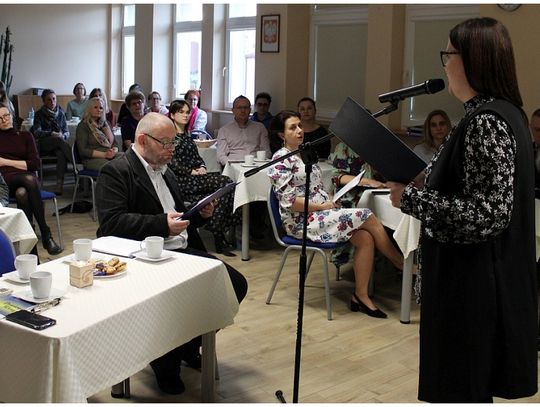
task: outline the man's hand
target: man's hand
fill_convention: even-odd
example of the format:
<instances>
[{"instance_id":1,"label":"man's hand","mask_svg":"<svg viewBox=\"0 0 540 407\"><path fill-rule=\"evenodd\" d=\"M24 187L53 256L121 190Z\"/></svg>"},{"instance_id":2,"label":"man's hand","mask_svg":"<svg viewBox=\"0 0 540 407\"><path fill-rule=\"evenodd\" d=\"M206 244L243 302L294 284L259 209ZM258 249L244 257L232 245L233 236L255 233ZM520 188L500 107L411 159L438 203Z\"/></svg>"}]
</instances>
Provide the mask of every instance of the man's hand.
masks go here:
<instances>
[{"instance_id":1,"label":"man's hand","mask_svg":"<svg viewBox=\"0 0 540 407\"><path fill-rule=\"evenodd\" d=\"M174 236L178 235L184 231L188 226L190 222L187 220L183 220L177 219L182 216L182 213L167 213L167 220L169 228L169 232L170 236Z\"/></svg>"},{"instance_id":2,"label":"man's hand","mask_svg":"<svg viewBox=\"0 0 540 407\"><path fill-rule=\"evenodd\" d=\"M199 211L200 214L202 218L206 219L211 217L213 215L214 209L217 205L217 201L215 199L214 201L205 206L204 208Z\"/></svg>"}]
</instances>

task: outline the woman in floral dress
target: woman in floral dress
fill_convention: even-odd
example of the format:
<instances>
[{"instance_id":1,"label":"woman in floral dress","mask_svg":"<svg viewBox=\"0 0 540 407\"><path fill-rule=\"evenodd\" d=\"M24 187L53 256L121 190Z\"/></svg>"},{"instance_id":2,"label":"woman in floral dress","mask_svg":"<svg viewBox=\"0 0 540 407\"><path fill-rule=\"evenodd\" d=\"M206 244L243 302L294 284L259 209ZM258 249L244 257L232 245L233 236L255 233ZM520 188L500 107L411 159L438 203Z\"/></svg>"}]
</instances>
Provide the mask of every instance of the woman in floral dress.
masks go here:
<instances>
[{"instance_id":1,"label":"woman in floral dress","mask_svg":"<svg viewBox=\"0 0 540 407\"><path fill-rule=\"evenodd\" d=\"M190 115L191 107L189 103L183 100L176 100L171 103L169 110L169 116L173 122L177 131L177 139L179 143L176 148L171 162L169 166L177 177L184 197L190 203L194 204L206 196L233 181L229 177L216 173L207 173L205 165L189 132L186 128ZM219 199L219 203L215 210L213 215L205 226L206 229L213 233L217 252L233 256L235 255L225 249L230 246L225 237L225 231L239 223L239 216L233 214L233 206L234 194L230 193Z\"/></svg>"},{"instance_id":2,"label":"woman in floral dress","mask_svg":"<svg viewBox=\"0 0 540 407\"><path fill-rule=\"evenodd\" d=\"M310 181L307 238L314 242L341 242L350 241L356 251L354 259L355 288L350 305L353 312L362 312L372 317L386 318L386 314L376 307L368 296L368 284L373 269L374 249L379 249L396 267L403 269L403 257L392 244L379 220L367 208L340 208L323 189L320 168L314 164ZM268 175L280 204L280 214L286 234L301 239L303 226L303 210L305 195L305 165L299 155L294 155L268 169ZM290 111L281 111L272 121L269 128L271 138L282 140L283 147L274 154L273 160L297 149L303 141L303 132L300 119L297 113Z\"/></svg>"}]
</instances>

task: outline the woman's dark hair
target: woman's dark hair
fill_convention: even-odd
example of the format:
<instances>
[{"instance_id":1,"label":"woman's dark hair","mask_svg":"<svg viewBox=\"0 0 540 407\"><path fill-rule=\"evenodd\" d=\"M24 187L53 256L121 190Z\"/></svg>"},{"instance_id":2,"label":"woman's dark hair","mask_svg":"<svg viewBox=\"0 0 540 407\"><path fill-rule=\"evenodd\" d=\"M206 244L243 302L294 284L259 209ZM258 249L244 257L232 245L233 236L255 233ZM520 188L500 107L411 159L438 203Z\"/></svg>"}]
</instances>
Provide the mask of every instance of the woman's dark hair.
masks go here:
<instances>
[{"instance_id":1,"label":"woman's dark hair","mask_svg":"<svg viewBox=\"0 0 540 407\"><path fill-rule=\"evenodd\" d=\"M179 111L186 105L191 113L191 106L187 101L183 100L175 100L170 103L169 110L169 116L172 120L172 117L175 113Z\"/></svg>"},{"instance_id":2,"label":"woman's dark hair","mask_svg":"<svg viewBox=\"0 0 540 407\"><path fill-rule=\"evenodd\" d=\"M56 94L56 92L52 89L44 89L41 95L42 101L45 101L45 98L50 94Z\"/></svg>"},{"instance_id":3,"label":"woman's dark hair","mask_svg":"<svg viewBox=\"0 0 540 407\"><path fill-rule=\"evenodd\" d=\"M455 26L450 32L449 38L452 45L460 53L463 63L466 76L471 87L478 93L508 101L521 108L523 104L519 90L515 66L514 52L509 34L505 26L493 18L484 17L469 19Z\"/></svg>"},{"instance_id":4,"label":"woman's dark hair","mask_svg":"<svg viewBox=\"0 0 540 407\"><path fill-rule=\"evenodd\" d=\"M432 148L436 146L435 145L431 131L430 120L435 116L442 116L445 121L447 125L449 130L452 128L451 122L449 117L447 113L443 110L432 110L428 115L425 120L423 128L424 138L424 143Z\"/></svg>"},{"instance_id":5,"label":"woman's dark hair","mask_svg":"<svg viewBox=\"0 0 540 407\"><path fill-rule=\"evenodd\" d=\"M75 84L75 85L73 89L73 92L72 92L75 96L75 92L78 86L82 86L84 89L84 95L85 97L87 93L86 88L83 83L79 83Z\"/></svg>"},{"instance_id":6,"label":"woman's dark hair","mask_svg":"<svg viewBox=\"0 0 540 407\"><path fill-rule=\"evenodd\" d=\"M300 99L297 104L297 109L299 109L300 104L305 101L308 101L312 103L315 110L316 112L316 105L315 100L309 97L304 97Z\"/></svg>"},{"instance_id":7,"label":"woman's dark hair","mask_svg":"<svg viewBox=\"0 0 540 407\"><path fill-rule=\"evenodd\" d=\"M283 139L279 135L279 133L284 133L285 129L285 124L287 120L292 117L301 118L297 112L290 110L283 110L273 117L268 128L270 145L272 154L283 144Z\"/></svg>"}]
</instances>

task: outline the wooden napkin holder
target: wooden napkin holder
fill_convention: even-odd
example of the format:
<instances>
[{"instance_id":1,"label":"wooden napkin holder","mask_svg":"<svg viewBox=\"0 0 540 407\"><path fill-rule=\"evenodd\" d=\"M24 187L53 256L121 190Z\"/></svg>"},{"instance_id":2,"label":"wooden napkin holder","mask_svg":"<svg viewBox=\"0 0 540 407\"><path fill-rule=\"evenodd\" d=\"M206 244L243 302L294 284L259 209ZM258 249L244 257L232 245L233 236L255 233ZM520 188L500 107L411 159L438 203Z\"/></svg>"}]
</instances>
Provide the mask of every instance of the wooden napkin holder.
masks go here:
<instances>
[{"instance_id":1,"label":"wooden napkin holder","mask_svg":"<svg viewBox=\"0 0 540 407\"><path fill-rule=\"evenodd\" d=\"M81 288L93 285L93 272L94 264L89 262L76 261L71 263L69 267L70 275L70 284L75 287Z\"/></svg>"}]
</instances>

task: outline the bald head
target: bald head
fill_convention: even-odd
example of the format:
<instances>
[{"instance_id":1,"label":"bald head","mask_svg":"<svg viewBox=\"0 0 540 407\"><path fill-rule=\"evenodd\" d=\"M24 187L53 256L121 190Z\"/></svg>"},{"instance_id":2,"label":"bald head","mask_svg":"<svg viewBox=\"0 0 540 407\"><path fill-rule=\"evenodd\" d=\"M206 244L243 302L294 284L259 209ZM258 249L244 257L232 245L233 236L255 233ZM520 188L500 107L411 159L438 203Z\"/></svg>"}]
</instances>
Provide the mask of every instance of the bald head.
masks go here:
<instances>
[{"instance_id":1,"label":"bald head","mask_svg":"<svg viewBox=\"0 0 540 407\"><path fill-rule=\"evenodd\" d=\"M146 134L153 135L159 133L164 138L174 139L176 135L174 125L171 119L166 116L165 115L153 112L147 114L140 120L136 129L136 137L135 142L140 145L140 136Z\"/></svg>"},{"instance_id":2,"label":"bald head","mask_svg":"<svg viewBox=\"0 0 540 407\"><path fill-rule=\"evenodd\" d=\"M151 165L155 168L168 164L171 161L175 146L173 143L176 135L175 128L171 119L164 115L158 113L150 112L143 117L139 122L136 130L135 141L137 152ZM165 142L166 146L163 145Z\"/></svg>"}]
</instances>

